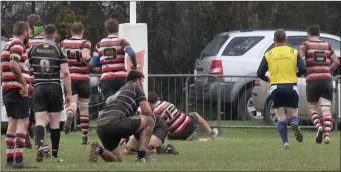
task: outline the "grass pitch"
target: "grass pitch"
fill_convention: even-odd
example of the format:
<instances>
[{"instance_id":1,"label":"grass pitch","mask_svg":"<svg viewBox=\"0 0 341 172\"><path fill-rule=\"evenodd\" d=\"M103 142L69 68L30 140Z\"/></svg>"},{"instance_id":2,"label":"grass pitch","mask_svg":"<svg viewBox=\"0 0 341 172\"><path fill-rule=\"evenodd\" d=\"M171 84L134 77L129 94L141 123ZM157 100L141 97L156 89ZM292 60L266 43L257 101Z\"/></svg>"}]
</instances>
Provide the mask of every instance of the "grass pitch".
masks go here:
<instances>
[{"instance_id":1,"label":"grass pitch","mask_svg":"<svg viewBox=\"0 0 341 172\"><path fill-rule=\"evenodd\" d=\"M289 139L290 149L286 150L281 150L281 141L276 129L224 129L220 137L215 140L203 141L167 141L165 142L173 144L181 155L155 155L152 157L160 161L147 164L140 164L135 162L135 156L125 156L122 163L106 163L100 159L98 163L88 164L88 154L90 145L84 146L80 144L81 140L81 132L76 132L66 135L62 132L59 156L65 161L62 163L52 162L48 159L38 164L40 167L34 171L340 171L340 132L333 132L331 143L327 145L315 143L315 132L304 130L304 141L301 143L297 143L290 129L289 134ZM36 164L35 159L36 149L25 149L25 161ZM89 135L91 141L99 141L93 128ZM5 159L3 157L1 161L2 170L7 171L13 171L13 169L5 169ZM2 157L5 155L4 135L2 138ZM32 169L27 169L26 171L33 171Z\"/></svg>"}]
</instances>

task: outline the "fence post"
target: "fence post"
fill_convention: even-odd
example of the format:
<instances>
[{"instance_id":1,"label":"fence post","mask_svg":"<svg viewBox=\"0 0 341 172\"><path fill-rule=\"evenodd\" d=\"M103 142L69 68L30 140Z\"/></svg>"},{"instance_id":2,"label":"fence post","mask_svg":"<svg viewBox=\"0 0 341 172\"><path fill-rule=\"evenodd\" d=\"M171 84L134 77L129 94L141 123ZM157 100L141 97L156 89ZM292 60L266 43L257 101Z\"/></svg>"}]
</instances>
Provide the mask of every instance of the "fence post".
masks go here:
<instances>
[{"instance_id":1,"label":"fence post","mask_svg":"<svg viewBox=\"0 0 341 172\"><path fill-rule=\"evenodd\" d=\"M217 98L217 127L220 133L221 131L222 133L221 122L221 77L217 77L218 79L218 83Z\"/></svg>"},{"instance_id":2,"label":"fence post","mask_svg":"<svg viewBox=\"0 0 341 172\"><path fill-rule=\"evenodd\" d=\"M186 86L185 91L185 110L186 112L184 113L188 114L189 112L189 90L188 86L189 88L188 81L190 77L187 77L185 81L185 88Z\"/></svg>"},{"instance_id":3,"label":"fence post","mask_svg":"<svg viewBox=\"0 0 341 172\"><path fill-rule=\"evenodd\" d=\"M341 107L340 103L341 103L340 99L341 95L340 97L340 90L341 92L340 85L341 77L339 74L336 78L335 83L335 89L336 95L335 99L336 119L337 117L334 129L336 132L338 129L339 121L341 121Z\"/></svg>"}]
</instances>

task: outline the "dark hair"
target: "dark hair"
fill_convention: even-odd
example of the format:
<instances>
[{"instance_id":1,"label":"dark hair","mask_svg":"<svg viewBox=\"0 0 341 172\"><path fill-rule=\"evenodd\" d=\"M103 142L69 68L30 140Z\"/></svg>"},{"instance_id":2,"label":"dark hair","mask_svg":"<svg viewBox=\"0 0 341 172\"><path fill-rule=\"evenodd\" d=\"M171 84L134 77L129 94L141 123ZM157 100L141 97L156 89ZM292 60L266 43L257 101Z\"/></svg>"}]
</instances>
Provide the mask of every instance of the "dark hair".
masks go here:
<instances>
[{"instance_id":1,"label":"dark hair","mask_svg":"<svg viewBox=\"0 0 341 172\"><path fill-rule=\"evenodd\" d=\"M314 25L312 26L311 26L307 29L307 33L311 36L319 36L320 35L320 31L318 26Z\"/></svg>"},{"instance_id":2,"label":"dark hair","mask_svg":"<svg viewBox=\"0 0 341 172\"><path fill-rule=\"evenodd\" d=\"M119 22L115 19L110 19L106 21L105 24L105 29L108 34L117 33L119 30Z\"/></svg>"},{"instance_id":3,"label":"dark hair","mask_svg":"<svg viewBox=\"0 0 341 172\"><path fill-rule=\"evenodd\" d=\"M15 24L13 27L13 35L16 36L20 36L24 34L24 32L29 30L29 27L27 23L23 21L20 21L16 23Z\"/></svg>"},{"instance_id":4,"label":"dark hair","mask_svg":"<svg viewBox=\"0 0 341 172\"><path fill-rule=\"evenodd\" d=\"M127 82L132 81L136 81L140 79L144 78L144 76L141 72L135 71L130 71L127 76Z\"/></svg>"},{"instance_id":5,"label":"dark hair","mask_svg":"<svg viewBox=\"0 0 341 172\"><path fill-rule=\"evenodd\" d=\"M155 92L149 92L148 95L148 102L154 104L158 101L159 101L159 97L157 93Z\"/></svg>"},{"instance_id":6,"label":"dark hair","mask_svg":"<svg viewBox=\"0 0 341 172\"><path fill-rule=\"evenodd\" d=\"M76 34L80 34L84 29L83 25L81 23L77 22L76 22L72 24L71 27L71 32L72 32Z\"/></svg>"},{"instance_id":7,"label":"dark hair","mask_svg":"<svg viewBox=\"0 0 341 172\"><path fill-rule=\"evenodd\" d=\"M53 36L56 36L54 35L57 31L57 29L54 24L49 24L45 26L44 29L44 36L48 39L53 39Z\"/></svg>"},{"instance_id":8,"label":"dark hair","mask_svg":"<svg viewBox=\"0 0 341 172\"><path fill-rule=\"evenodd\" d=\"M283 29L279 29L275 31L274 36L274 41L280 43L281 43L285 42L286 38L286 34L284 30Z\"/></svg>"},{"instance_id":9,"label":"dark hair","mask_svg":"<svg viewBox=\"0 0 341 172\"><path fill-rule=\"evenodd\" d=\"M41 20L39 15L37 14L32 14L28 16L27 22L29 26L31 29L32 30L33 30L33 26L38 24L41 23Z\"/></svg>"}]
</instances>

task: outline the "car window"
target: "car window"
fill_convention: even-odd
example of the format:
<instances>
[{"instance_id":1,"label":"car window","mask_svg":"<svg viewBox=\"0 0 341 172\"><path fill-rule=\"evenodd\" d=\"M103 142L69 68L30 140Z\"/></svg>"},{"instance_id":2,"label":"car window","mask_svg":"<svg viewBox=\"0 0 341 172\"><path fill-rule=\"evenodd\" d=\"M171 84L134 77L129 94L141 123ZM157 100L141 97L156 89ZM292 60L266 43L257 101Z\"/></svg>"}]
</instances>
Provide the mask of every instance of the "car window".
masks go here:
<instances>
[{"instance_id":1,"label":"car window","mask_svg":"<svg viewBox=\"0 0 341 172\"><path fill-rule=\"evenodd\" d=\"M229 38L228 35L218 35L216 36L215 36L213 40L209 42L201 53L201 57L212 56L216 55L218 53L222 46L226 41Z\"/></svg>"},{"instance_id":2,"label":"car window","mask_svg":"<svg viewBox=\"0 0 341 172\"><path fill-rule=\"evenodd\" d=\"M250 37L236 37L231 40L224 50L222 55L225 56L240 56L244 54L258 43L265 37L259 36L252 36Z\"/></svg>"},{"instance_id":3,"label":"car window","mask_svg":"<svg viewBox=\"0 0 341 172\"><path fill-rule=\"evenodd\" d=\"M340 41L335 40L330 38L321 37L320 39L329 43L334 51L340 51Z\"/></svg>"},{"instance_id":4,"label":"car window","mask_svg":"<svg viewBox=\"0 0 341 172\"><path fill-rule=\"evenodd\" d=\"M296 49L299 50L301 45L302 45L303 42L307 40L307 37L301 36L291 36L289 37L288 38L286 45L287 43L287 45ZM274 44L272 44L267 50L266 52L270 50L274 47Z\"/></svg>"}]
</instances>

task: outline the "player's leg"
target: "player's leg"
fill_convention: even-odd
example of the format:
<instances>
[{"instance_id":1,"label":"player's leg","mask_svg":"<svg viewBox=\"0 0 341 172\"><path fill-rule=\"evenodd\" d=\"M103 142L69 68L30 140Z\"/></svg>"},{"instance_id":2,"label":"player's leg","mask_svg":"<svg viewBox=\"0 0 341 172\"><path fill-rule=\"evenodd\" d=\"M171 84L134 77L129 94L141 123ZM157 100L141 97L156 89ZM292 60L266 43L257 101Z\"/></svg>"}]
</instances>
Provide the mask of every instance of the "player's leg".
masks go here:
<instances>
[{"instance_id":1,"label":"player's leg","mask_svg":"<svg viewBox=\"0 0 341 172\"><path fill-rule=\"evenodd\" d=\"M43 141L44 145L43 147L44 153L44 157L46 158L50 158L51 156L51 151L48 144L48 134L47 130L48 131L50 127L49 125L50 119L50 113L48 113L46 118L47 120L47 124L45 128L44 140Z\"/></svg>"},{"instance_id":2,"label":"player's leg","mask_svg":"<svg viewBox=\"0 0 341 172\"><path fill-rule=\"evenodd\" d=\"M27 125L27 132L25 140L25 148L30 149L32 149L32 146L30 138L30 134L31 128L30 130L31 124L30 126L31 122L31 114L29 111L29 123ZM31 109L30 106L31 108L31 103L32 99L30 99L28 100L29 104L29 109Z\"/></svg>"},{"instance_id":3,"label":"player's leg","mask_svg":"<svg viewBox=\"0 0 341 172\"><path fill-rule=\"evenodd\" d=\"M326 144L329 144L330 140L330 134L332 126L332 116L330 108L331 108L331 101L327 99L323 98L320 99L321 105L321 109L323 117L323 124L324 134L324 138L323 142Z\"/></svg>"},{"instance_id":4,"label":"player's leg","mask_svg":"<svg viewBox=\"0 0 341 172\"><path fill-rule=\"evenodd\" d=\"M89 109L90 95L91 97L90 90L91 90L90 83L89 81L83 81L85 82L80 82L78 88L78 105L80 113L80 120L82 132L82 144L85 145L89 143L88 138L89 123L90 119L89 113Z\"/></svg>"},{"instance_id":5,"label":"player's leg","mask_svg":"<svg viewBox=\"0 0 341 172\"><path fill-rule=\"evenodd\" d=\"M73 94L75 95L72 95L71 99L71 103L69 107L68 106L66 111L67 115L67 118L64 125L64 130L65 134L68 134L70 132L73 121L74 118L77 112L77 106L78 98L78 94ZM74 88L73 89L74 91Z\"/></svg>"},{"instance_id":6,"label":"player's leg","mask_svg":"<svg viewBox=\"0 0 341 172\"><path fill-rule=\"evenodd\" d=\"M292 129L294 132L295 137L298 142L302 142L303 140L303 134L300 129L299 124L298 110L299 98L298 87L296 86L294 86L290 88L290 86L287 86L286 100L285 106L286 114L288 121L292 128Z\"/></svg>"},{"instance_id":7,"label":"player's leg","mask_svg":"<svg viewBox=\"0 0 341 172\"><path fill-rule=\"evenodd\" d=\"M195 123L199 124L200 127L206 131L208 135L214 139L218 134L218 130L215 128L211 129L211 128L204 118L200 116L197 112L191 112L187 115L189 116L193 119L191 120L198 121Z\"/></svg>"},{"instance_id":8,"label":"player's leg","mask_svg":"<svg viewBox=\"0 0 341 172\"><path fill-rule=\"evenodd\" d=\"M138 154L137 161L144 162L148 161L148 159L146 159L146 152L148 148L149 143L151 138L155 123L154 117L150 116L141 115L139 116L130 117L131 121L130 124L132 127L133 128L139 128L136 130L140 132L140 145L138 150Z\"/></svg>"},{"instance_id":9,"label":"player's leg","mask_svg":"<svg viewBox=\"0 0 341 172\"><path fill-rule=\"evenodd\" d=\"M7 145L6 154L6 168L10 168L12 167L14 162L15 144L15 136L17 125L17 120L12 118L9 113L9 111L7 111L8 119L8 125L6 135L6 147Z\"/></svg>"},{"instance_id":10,"label":"player's leg","mask_svg":"<svg viewBox=\"0 0 341 172\"><path fill-rule=\"evenodd\" d=\"M139 140L134 136L134 135L130 137L124 148L123 154L124 153L126 155L132 155L137 153L137 149L139 148L140 144Z\"/></svg>"}]
</instances>

